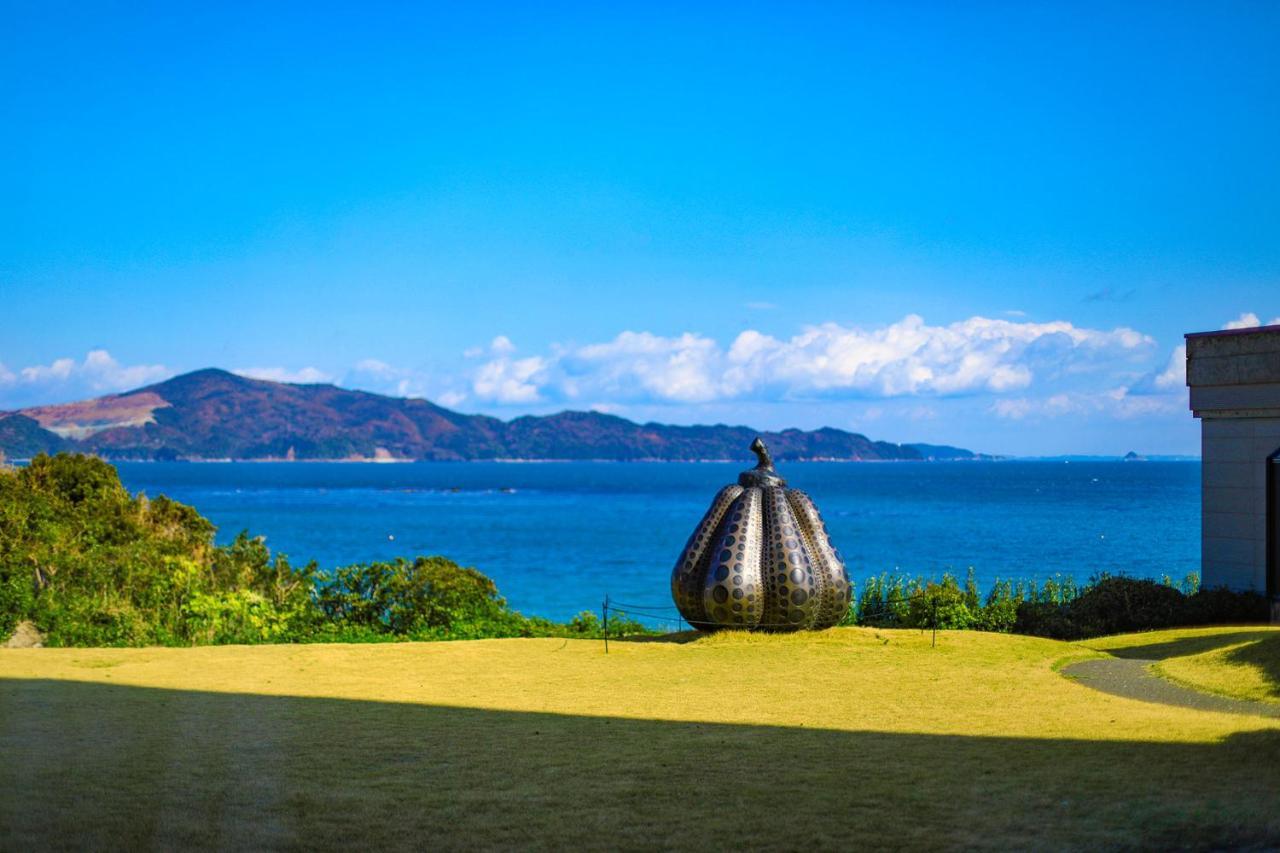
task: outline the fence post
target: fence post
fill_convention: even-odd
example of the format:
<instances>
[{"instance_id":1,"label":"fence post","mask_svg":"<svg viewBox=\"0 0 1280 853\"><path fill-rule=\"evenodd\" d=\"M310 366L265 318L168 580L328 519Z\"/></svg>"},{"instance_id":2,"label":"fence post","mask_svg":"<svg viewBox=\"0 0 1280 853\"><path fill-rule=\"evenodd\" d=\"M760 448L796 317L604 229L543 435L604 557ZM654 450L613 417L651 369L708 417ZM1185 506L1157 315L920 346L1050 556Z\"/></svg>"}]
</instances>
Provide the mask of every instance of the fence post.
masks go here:
<instances>
[{"instance_id":1,"label":"fence post","mask_svg":"<svg viewBox=\"0 0 1280 853\"><path fill-rule=\"evenodd\" d=\"M935 595L932 599L932 626L933 627L931 648L936 648L936 639L938 619L937 606L937 599Z\"/></svg>"},{"instance_id":2,"label":"fence post","mask_svg":"<svg viewBox=\"0 0 1280 853\"><path fill-rule=\"evenodd\" d=\"M605 654L608 654L608 618L609 598L607 592L605 598L602 604L602 631L604 643Z\"/></svg>"}]
</instances>

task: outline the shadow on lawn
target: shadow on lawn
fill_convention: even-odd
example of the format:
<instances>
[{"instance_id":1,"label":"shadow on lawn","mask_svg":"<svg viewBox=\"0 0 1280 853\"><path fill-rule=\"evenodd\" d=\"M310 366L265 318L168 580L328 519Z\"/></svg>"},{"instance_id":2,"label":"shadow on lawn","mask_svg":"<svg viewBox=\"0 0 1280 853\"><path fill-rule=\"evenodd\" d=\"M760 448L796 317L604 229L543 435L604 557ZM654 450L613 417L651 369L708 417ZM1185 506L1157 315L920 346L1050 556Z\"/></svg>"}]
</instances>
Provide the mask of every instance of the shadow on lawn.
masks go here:
<instances>
[{"instance_id":1,"label":"shadow on lawn","mask_svg":"<svg viewBox=\"0 0 1280 853\"><path fill-rule=\"evenodd\" d=\"M1259 669L1268 683L1268 692L1270 697L1280 699L1280 632L1273 631L1255 642L1251 642L1238 648L1230 650L1225 656L1232 663L1251 665Z\"/></svg>"},{"instance_id":2,"label":"shadow on lawn","mask_svg":"<svg viewBox=\"0 0 1280 853\"><path fill-rule=\"evenodd\" d=\"M1224 633L1185 637L1170 641L1118 648L1107 648L1100 650L1114 657L1129 659L1158 660L1199 654L1243 643L1280 641L1280 633L1273 630L1242 630Z\"/></svg>"},{"instance_id":3,"label":"shadow on lawn","mask_svg":"<svg viewBox=\"0 0 1280 853\"><path fill-rule=\"evenodd\" d=\"M916 735L586 717L356 701L190 692L40 680L0 680L0 850L63 847L474 848L496 847L615 848L1116 847L1216 847L1266 843L1280 837L1273 793L1280 788L1280 730L1243 733L1214 744Z\"/></svg>"}]
</instances>

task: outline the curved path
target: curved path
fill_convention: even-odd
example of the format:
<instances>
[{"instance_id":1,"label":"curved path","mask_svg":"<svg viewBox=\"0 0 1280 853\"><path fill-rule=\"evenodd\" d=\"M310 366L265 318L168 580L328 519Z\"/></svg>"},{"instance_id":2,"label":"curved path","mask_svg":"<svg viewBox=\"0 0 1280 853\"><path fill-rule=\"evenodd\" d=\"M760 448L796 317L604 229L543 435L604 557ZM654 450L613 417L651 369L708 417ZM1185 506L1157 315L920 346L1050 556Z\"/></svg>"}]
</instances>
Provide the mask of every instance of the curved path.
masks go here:
<instances>
[{"instance_id":1,"label":"curved path","mask_svg":"<svg viewBox=\"0 0 1280 853\"><path fill-rule=\"evenodd\" d=\"M1233 699L1180 686L1152 673L1149 669L1157 660L1110 657L1083 661L1065 666L1061 673L1099 691L1136 700L1172 705L1208 711L1256 715L1280 718L1280 704L1257 701Z\"/></svg>"}]
</instances>

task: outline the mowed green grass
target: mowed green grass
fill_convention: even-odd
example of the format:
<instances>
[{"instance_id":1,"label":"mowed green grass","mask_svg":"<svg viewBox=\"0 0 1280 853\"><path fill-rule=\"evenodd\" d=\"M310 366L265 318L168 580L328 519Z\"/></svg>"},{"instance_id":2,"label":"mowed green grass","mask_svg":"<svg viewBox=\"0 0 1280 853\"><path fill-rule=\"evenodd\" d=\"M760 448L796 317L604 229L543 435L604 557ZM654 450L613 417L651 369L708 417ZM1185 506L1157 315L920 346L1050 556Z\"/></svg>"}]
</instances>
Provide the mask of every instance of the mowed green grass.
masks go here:
<instances>
[{"instance_id":1,"label":"mowed green grass","mask_svg":"<svg viewBox=\"0 0 1280 853\"><path fill-rule=\"evenodd\" d=\"M1256 630L1234 629L1199 632L1159 632L1148 636L1145 647L1157 649L1155 672L1163 677L1187 687L1239 699L1280 703L1280 631L1269 629ZM1136 648L1129 644L1125 649L1133 654Z\"/></svg>"},{"instance_id":2,"label":"mowed green grass","mask_svg":"<svg viewBox=\"0 0 1280 853\"><path fill-rule=\"evenodd\" d=\"M598 641L512 640L422 644L231 647L117 650L0 650L0 849L105 847L713 849L724 848L1204 848L1275 843L1280 837L1280 724L1275 720L1152 705L1099 693L1057 673L1060 662L1103 653L1084 645L974 632L940 632L936 649L921 632L839 629L816 635L768 636L726 634L685 642L612 642L607 657ZM1188 631L1199 644L1234 642L1227 628L1216 641Z\"/></svg>"}]
</instances>

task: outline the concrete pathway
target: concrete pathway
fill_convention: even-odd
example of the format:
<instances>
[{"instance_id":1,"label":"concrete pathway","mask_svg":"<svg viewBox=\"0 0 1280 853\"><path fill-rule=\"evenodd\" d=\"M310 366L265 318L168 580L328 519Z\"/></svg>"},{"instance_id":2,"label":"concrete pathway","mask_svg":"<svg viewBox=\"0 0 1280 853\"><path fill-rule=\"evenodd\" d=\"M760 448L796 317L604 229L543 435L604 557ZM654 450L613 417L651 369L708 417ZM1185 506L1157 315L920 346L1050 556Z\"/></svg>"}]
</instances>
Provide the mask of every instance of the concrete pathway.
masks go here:
<instances>
[{"instance_id":1,"label":"concrete pathway","mask_svg":"<svg viewBox=\"0 0 1280 853\"><path fill-rule=\"evenodd\" d=\"M1156 660L1109 657L1084 661L1066 666L1060 672L1102 692L1142 701L1172 705L1208 711L1255 715L1280 718L1280 704L1248 700L1232 699L1183 687L1154 674L1148 669Z\"/></svg>"}]
</instances>

